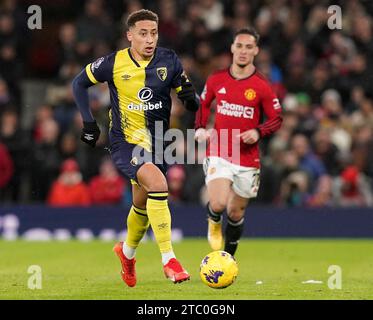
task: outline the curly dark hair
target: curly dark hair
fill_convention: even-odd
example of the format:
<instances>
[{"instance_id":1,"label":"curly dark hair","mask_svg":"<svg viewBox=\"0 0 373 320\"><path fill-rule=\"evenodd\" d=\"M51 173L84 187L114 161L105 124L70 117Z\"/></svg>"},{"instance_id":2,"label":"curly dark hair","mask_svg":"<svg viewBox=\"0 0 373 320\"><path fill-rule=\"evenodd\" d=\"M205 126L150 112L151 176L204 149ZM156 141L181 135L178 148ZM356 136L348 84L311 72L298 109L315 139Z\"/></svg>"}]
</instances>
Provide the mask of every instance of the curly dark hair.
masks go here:
<instances>
[{"instance_id":1,"label":"curly dark hair","mask_svg":"<svg viewBox=\"0 0 373 320\"><path fill-rule=\"evenodd\" d=\"M127 19L126 24L128 29L134 26L136 22L146 20L154 21L158 24L159 19L157 14L149 10L143 9L141 9L130 14Z\"/></svg>"}]
</instances>

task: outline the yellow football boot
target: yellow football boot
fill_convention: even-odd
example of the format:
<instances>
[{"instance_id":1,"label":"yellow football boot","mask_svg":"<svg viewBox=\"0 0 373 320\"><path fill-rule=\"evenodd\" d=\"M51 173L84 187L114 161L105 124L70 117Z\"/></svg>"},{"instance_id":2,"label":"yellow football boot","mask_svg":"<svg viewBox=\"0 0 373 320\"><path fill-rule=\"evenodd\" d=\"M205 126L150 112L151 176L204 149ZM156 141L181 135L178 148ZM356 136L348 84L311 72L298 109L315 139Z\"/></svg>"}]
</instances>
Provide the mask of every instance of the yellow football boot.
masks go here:
<instances>
[{"instance_id":1,"label":"yellow football boot","mask_svg":"<svg viewBox=\"0 0 373 320\"><path fill-rule=\"evenodd\" d=\"M208 241L213 251L221 250L223 245L222 224L222 218L219 223L214 221L210 218L208 218Z\"/></svg>"}]
</instances>

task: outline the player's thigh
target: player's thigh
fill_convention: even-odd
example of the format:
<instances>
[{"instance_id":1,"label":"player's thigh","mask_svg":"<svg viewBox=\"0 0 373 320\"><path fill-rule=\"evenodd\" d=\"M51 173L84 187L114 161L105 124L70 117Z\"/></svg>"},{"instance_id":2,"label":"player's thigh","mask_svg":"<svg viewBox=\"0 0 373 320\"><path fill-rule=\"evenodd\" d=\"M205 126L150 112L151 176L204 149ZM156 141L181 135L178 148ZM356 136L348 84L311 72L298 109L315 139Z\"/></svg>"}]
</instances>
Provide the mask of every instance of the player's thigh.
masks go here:
<instances>
[{"instance_id":1,"label":"player's thigh","mask_svg":"<svg viewBox=\"0 0 373 320\"><path fill-rule=\"evenodd\" d=\"M227 214L231 220L235 221L239 221L240 219L244 217L245 211L246 208L249 202L249 198L243 197L239 195L232 190L231 190L229 194L227 208Z\"/></svg>"},{"instance_id":2,"label":"player's thigh","mask_svg":"<svg viewBox=\"0 0 373 320\"><path fill-rule=\"evenodd\" d=\"M230 194L232 181L226 178L215 178L217 179L210 180L207 184L207 190L209 202L211 209L216 212L221 212L225 210L227 206L229 193Z\"/></svg>"},{"instance_id":3,"label":"player's thigh","mask_svg":"<svg viewBox=\"0 0 373 320\"><path fill-rule=\"evenodd\" d=\"M137 174L137 179L139 183L144 189L147 192L151 192L168 191L168 187L166 178L163 172L154 164L149 162L144 164L138 169Z\"/></svg>"},{"instance_id":4,"label":"player's thigh","mask_svg":"<svg viewBox=\"0 0 373 320\"><path fill-rule=\"evenodd\" d=\"M132 184L132 192L133 204L138 208L142 209L146 209L147 195L147 193L145 189L141 186L136 183Z\"/></svg>"},{"instance_id":5,"label":"player's thigh","mask_svg":"<svg viewBox=\"0 0 373 320\"><path fill-rule=\"evenodd\" d=\"M205 182L207 186L207 190L210 206L213 211L217 212L221 212L225 210L227 205L228 197L230 191L234 173L232 167L229 162L219 157L212 156L205 159L203 168L205 175Z\"/></svg>"},{"instance_id":6,"label":"player's thigh","mask_svg":"<svg viewBox=\"0 0 373 320\"><path fill-rule=\"evenodd\" d=\"M257 168L247 168L241 167L235 174L233 178L232 190L239 196L243 198L248 198L248 199L256 197L258 193L260 181L260 170Z\"/></svg>"}]
</instances>

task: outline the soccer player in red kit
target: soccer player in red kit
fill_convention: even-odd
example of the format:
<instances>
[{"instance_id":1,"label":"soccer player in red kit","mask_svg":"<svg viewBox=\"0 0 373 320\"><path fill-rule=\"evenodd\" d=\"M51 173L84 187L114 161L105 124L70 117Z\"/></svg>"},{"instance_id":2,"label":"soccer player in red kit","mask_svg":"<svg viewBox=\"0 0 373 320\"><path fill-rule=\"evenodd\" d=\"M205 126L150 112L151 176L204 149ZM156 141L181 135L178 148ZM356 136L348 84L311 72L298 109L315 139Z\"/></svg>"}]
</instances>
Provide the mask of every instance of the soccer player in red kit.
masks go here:
<instances>
[{"instance_id":1,"label":"soccer player in red kit","mask_svg":"<svg viewBox=\"0 0 373 320\"><path fill-rule=\"evenodd\" d=\"M252 28L244 28L235 34L231 50L233 57L233 62L229 68L225 70L218 71L209 76L201 96L201 106L196 116L195 125L196 129L195 138L199 142L208 140L207 156L204 163L205 178L209 202L207 206L208 214L208 240L213 250L221 250L223 245L222 222L222 212L227 211L228 221L225 233L225 241L224 250L234 255L243 230L244 214L250 198L255 198L258 192L260 177L260 164L258 143L261 138L268 136L280 128L282 122L281 113L281 106L268 81L256 69L253 63L255 57L259 51L258 45L259 37L258 33ZM214 130L205 130L210 114L210 107L214 99L216 102ZM261 121L264 116L266 121Z\"/></svg>"}]
</instances>

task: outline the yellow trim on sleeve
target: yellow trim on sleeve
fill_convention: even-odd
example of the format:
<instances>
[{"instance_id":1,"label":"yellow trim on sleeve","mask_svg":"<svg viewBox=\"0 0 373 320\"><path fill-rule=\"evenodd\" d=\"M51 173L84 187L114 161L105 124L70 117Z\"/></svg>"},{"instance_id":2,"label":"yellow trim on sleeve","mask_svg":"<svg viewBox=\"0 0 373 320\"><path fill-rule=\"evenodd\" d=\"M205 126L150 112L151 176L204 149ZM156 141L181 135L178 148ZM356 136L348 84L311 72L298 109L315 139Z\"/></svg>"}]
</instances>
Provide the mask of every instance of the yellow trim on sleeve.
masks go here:
<instances>
[{"instance_id":1,"label":"yellow trim on sleeve","mask_svg":"<svg viewBox=\"0 0 373 320\"><path fill-rule=\"evenodd\" d=\"M130 179L130 181L131 185L135 185L139 186L139 185L134 179Z\"/></svg>"},{"instance_id":2,"label":"yellow trim on sleeve","mask_svg":"<svg viewBox=\"0 0 373 320\"><path fill-rule=\"evenodd\" d=\"M85 69L86 71L86 73L90 81L95 84L99 82L94 76L91 70L91 64L88 64Z\"/></svg>"},{"instance_id":3,"label":"yellow trim on sleeve","mask_svg":"<svg viewBox=\"0 0 373 320\"><path fill-rule=\"evenodd\" d=\"M180 92L182 90L182 86L178 86L180 87L175 88L176 93Z\"/></svg>"}]
</instances>

